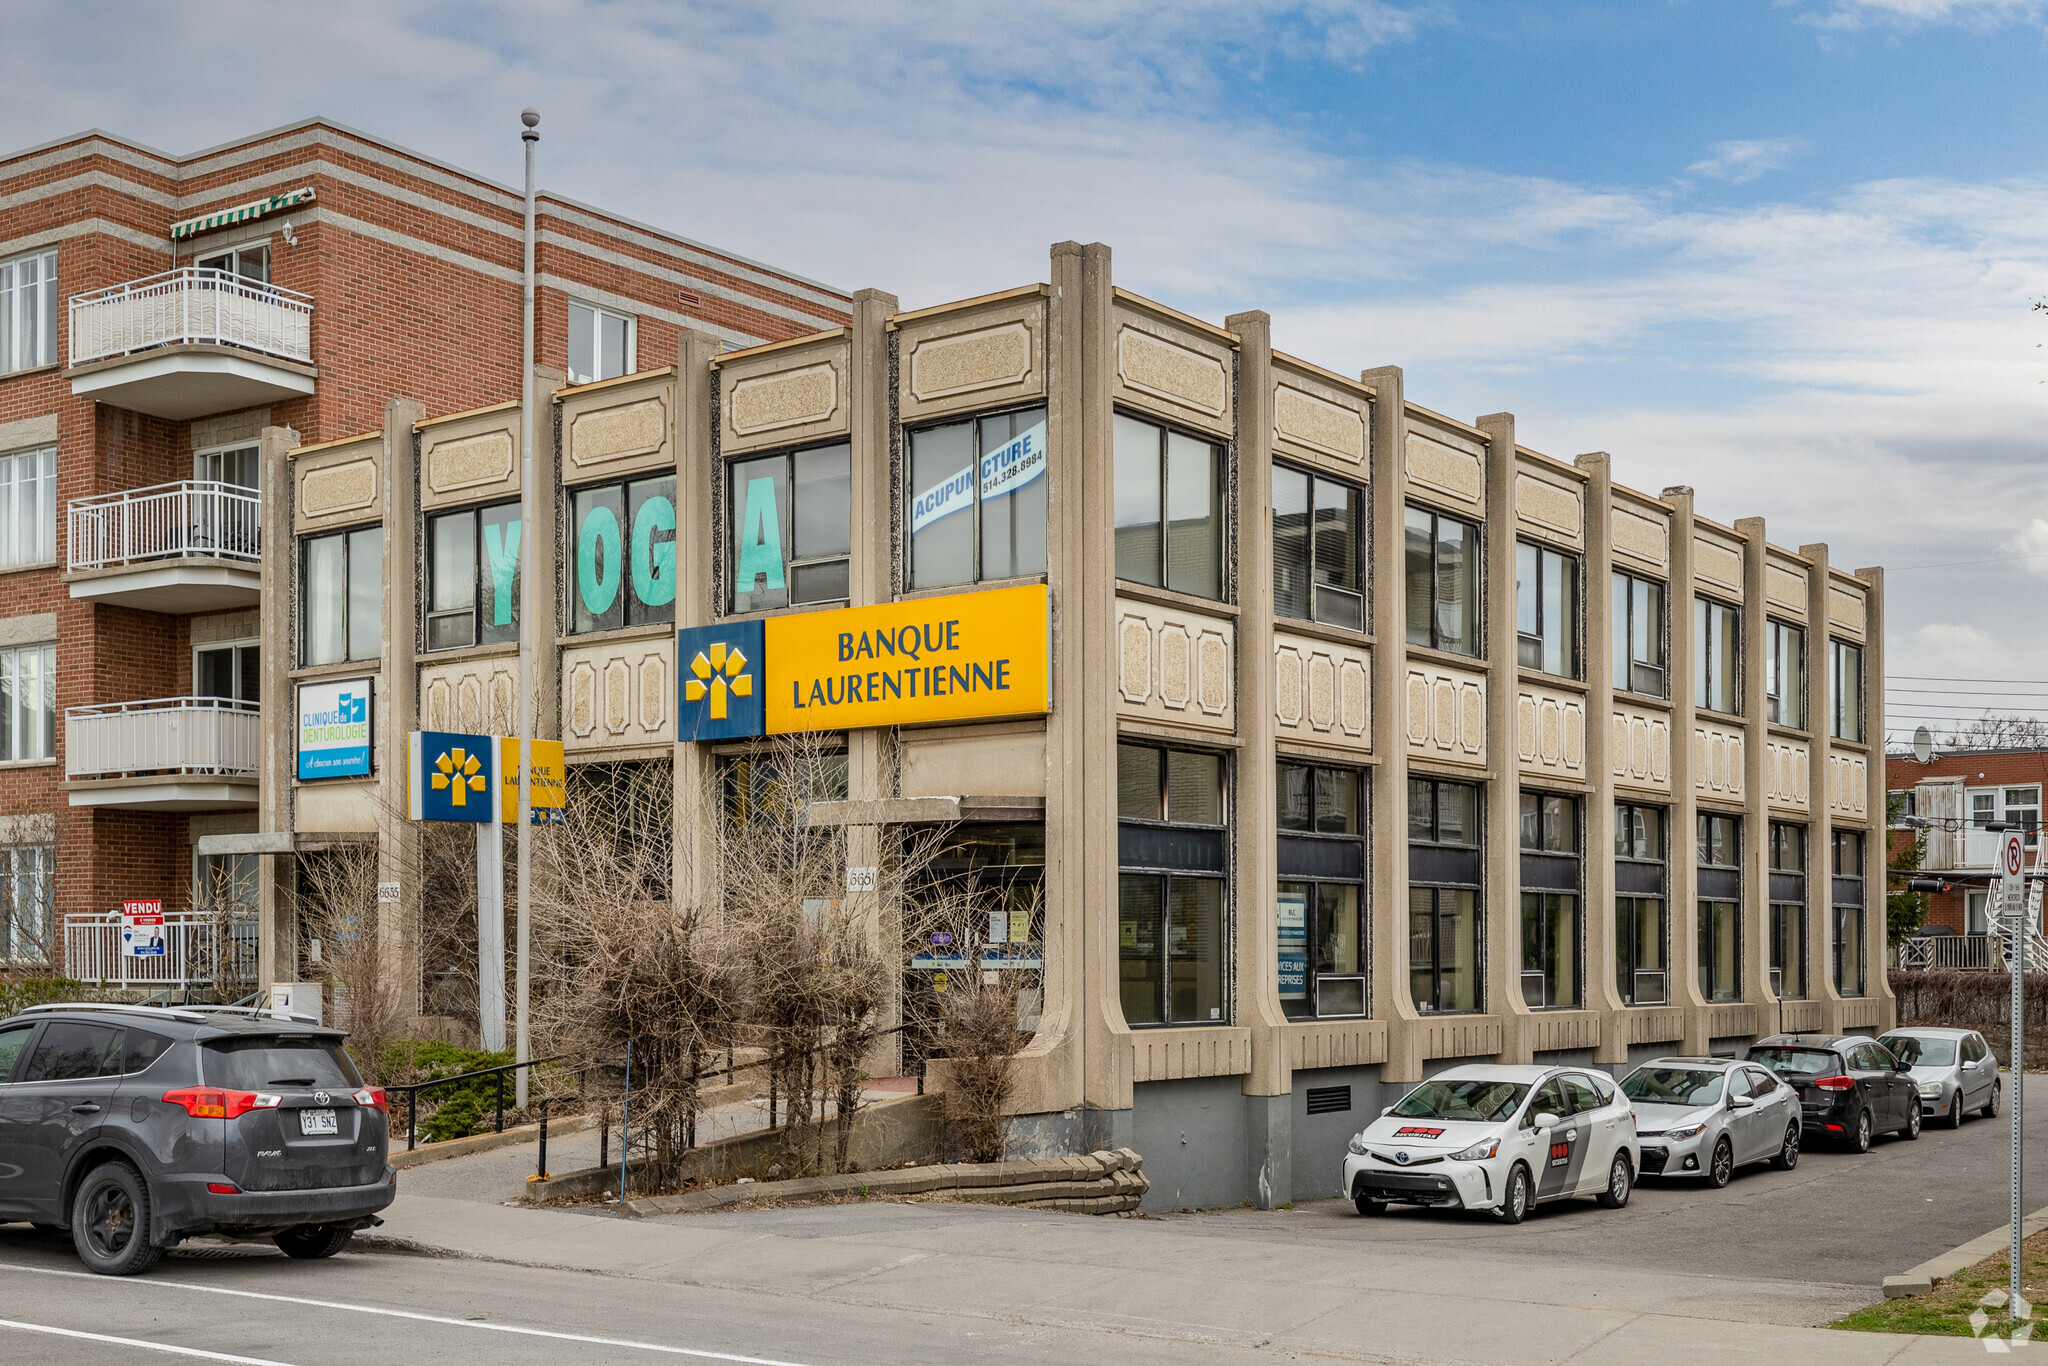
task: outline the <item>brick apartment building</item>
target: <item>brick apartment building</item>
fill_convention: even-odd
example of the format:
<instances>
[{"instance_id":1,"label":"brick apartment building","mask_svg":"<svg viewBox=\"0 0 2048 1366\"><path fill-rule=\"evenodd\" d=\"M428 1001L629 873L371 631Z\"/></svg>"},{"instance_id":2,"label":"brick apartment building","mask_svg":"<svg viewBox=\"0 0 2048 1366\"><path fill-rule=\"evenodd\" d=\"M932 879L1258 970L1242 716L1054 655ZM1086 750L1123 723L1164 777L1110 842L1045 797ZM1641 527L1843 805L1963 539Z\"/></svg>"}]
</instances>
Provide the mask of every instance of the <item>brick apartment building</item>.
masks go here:
<instances>
[{"instance_id":1,"label":"brick apartment building","mask_svg":"<svg viewBox=\"0 0 2048 1366\"><path fill-rule=\"evenodd\" d=\"M1988 942L1988 901L1995 864L1997 833L1981 827L1993 822L2039 826L2043 788L2048 785L2048 749L1937 752L1925 765L1908 755L1887 758L1888 788L1898 807L1894 823L1913 817L1953 823L1917 832L1897 827L1889 835L1894 858L1916 838L1923 842L1922 873L1931 876L1952 875L1951 890L1929 894L1927 926L1973 939L1971 943L1939 946L1938 952L1957 966L1995 967L1999 961ZM2030 865L2041 858L2038 833L2026 835Z\"/></svg>"},{"instance_id":2,"label":"brick apartment building","mask_svg":"<svg viewBox=\"0 0 2048 1366\"><path fill-rule=\"evenodd\" d=\"M395 395L442 414L518 400L523 202L515 189L317 118L178 157L94 130L0 159L0 970L64 962L65 918L108 912L126 898L161 899L176 912L201 888L252 876L245 854L196 855L198 840L257 832L260 678L260 433L287 428L306 446L380 427ZM673 359L684 328L738 350L846 322L846 294L593 208L544 194L537 209L538 365L551 383L600 380ZM76 951L71 972L105 970Z\"/></svg>"}]
</instances>

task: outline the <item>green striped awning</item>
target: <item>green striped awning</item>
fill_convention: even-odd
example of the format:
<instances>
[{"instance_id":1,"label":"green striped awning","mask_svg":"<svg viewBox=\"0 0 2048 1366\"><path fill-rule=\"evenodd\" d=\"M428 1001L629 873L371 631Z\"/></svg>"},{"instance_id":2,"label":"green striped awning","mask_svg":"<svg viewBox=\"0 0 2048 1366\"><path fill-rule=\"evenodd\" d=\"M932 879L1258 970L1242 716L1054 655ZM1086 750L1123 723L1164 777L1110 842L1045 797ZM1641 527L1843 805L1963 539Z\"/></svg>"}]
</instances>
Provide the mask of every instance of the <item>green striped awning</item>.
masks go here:
<instances>
[{"instance_id":1,"label":"green striped awning","mask_svg":"<svg viewBox=\"0 0 2048 1366\"><path fill-rule=\"evenodd\" d=\"M314 200L315 190L309 186L297 190L279 193L241 205L181 221L171 226L170 235L173 240L182 239L220 227L254 219L275 211Z\"/></svg>"}]
</instances>

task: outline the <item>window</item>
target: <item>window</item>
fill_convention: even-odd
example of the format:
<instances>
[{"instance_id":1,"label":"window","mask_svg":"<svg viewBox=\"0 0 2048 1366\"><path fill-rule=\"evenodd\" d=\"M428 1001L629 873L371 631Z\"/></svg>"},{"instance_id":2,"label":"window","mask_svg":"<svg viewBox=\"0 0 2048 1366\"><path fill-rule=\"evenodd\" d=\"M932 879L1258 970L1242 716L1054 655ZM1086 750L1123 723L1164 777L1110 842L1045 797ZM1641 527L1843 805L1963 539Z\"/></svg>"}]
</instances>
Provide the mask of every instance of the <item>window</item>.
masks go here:
<instances>
[{"instance_id":1,"label":"window","mask_svg":"<svg viewBox=\"0 0 2048 1366\"><path fill-rule=\"evenodd\" d=\"M1740 649L1740 609L1701 596L1695 599L1694 656L1695 706L1728 714L1738 714L1741 704L1739 677Z\"/></svg>"},{"instance_id":2,"label":"window","mask_svg":"<svg viewBox=\"0 0 2048 1366\"><path fill-rule=\"evenodd\" d=\"M57 251L48 250L19 256L0 263L0 373L57 363Z\"/></svg>"},{"instance_id":3,"label":"window","mask_svg":"<svg viewBox=\"0 0 2048 1366\"><path fill-rule=\"evenodd\" d=\"M260 448L254 444L236 447L196 451L194 455L194 481L219 483L253 491L260 487Z\"/></svg>"},{"instance_id":4,"label":"window","mask_svg":"<svg viewBox=\"0 0 2048 1366\"><path fill-rule=\"evenodd\" d=\"M1803 999L1806 995L1805 877L1807 866L1807 830L1804 826L1773 822L1769 828L1769 966L1774 994L1782 999Z\"/></svg>"},{"instance_id":5,"label":"window","mask_svg":"<svg viewBox=\"0 0 2048 1366\"><path fill-rule=\"evenodd\" d=\"M1408 643L1474 657L1479 656L1479 538L1473 525L1412 505L1405 511L1405 566L1406 636Z\"/></svg>"},{"instance_id":6,"label":"window","mask_svg":"<svg viewBox=\"0 0 2048 1366\"><path fill-rule=\"evenodd\" d=\"M1363 938L1365 798L1364 775L1354 770L1283 762L1278 767L1277 913L1279 996L1289 1018L1363 1015L1366 1009L1366 965Z\"/></svg>"},{"instance_id":7,"label":"window","mask_svg":"<svg viewBox=\"0 0 2048 1366\"><path fill-rule=\"evenodd\" d=\"M255 703L260 702L260 646L254 640L195 647L193 662L193 692L195 696L227 699Z\"/></svg>"},{"instance_id":8,"label":"window","mask_svg":"<svg viewBox=\"0 0 2048 1366\"><path fill-rule=\"evenodd\" d=\"M1661 1005L1668 1002L1666 886L1666 812L1661 808L1618 802L1615 811L1616 961L1618 991L1627 1005Z\"/></svg>"},{"instance_id":9,"label":"window","mask_svg":"<svg viewBox=\"0 0 2048 1366\"><path fill-rule=\"evenodd\" d=\"M2040 818L2040 790L2038 786L2004 788L2001 793L2004 810L2004 818L2007 823L2020 825L2024 832L2025 846L2032 850L2038 842Z\"/></svg>"},{"instance_id":10,"label":"window","mask_svg":"<svg viewBox=\"0 0 2048 1366\"><path fill-rule=\"evenodd\" d=\"M1965 934L1982 935L1989 933L1988 905L1989 893L1983 890L1965 890Z\"/></svg>"},{"instance_id":11,"label":"window","mask_svg":"<svg viewBox=\"0 0 2048 1366\"><path fill-rule=\"evenodd\" d=\"M50 845L0 846L0 961L47 963L52 961L55 937L54 896L55 848Z\"/></svg>"},{"instance_id":12,"label":"window","mask_svg":"<svg viewBox=\"0 0 2048 1366\"><path fill-rule=\"evenodd\" d=\"M1833 852L1833 872L1836 877L1853 877L1860 878L1864 876L1864 837L1861 832L1850 830L1836 830L1832 832Z\"/></svg>"},{"instance_id":13,"label":"window","mask_svg":"<svg viewBox=\"0 0 2048 1366\"><path fill-rule=\"evenodd\" d=\"M52 563L56 558L56 449L48 447L0 457L0 567Z\"/></svg>"},{"instance_id":14,"label":"window","mask_svg":"<svg viewBox=\"0 0 2048 1366\"><path fill-rule=\"evenodd\" d=\"M1578 800L1570 797L1525 792L1520 795L1522 986L1525 1003L1533 1009L1580 1005L1580 960Z\"/></svg>"},{"instance_id":15,"label":"window","mask_svg":"<svg viewBox=\"0 0 2048 1366\"><path fill-rule=\"evenodd\" d=\"M218 271L245 281L265 284L270 283L270 249L267 241L245 245L196 258L197 268Z\"/></svg>"},{"instance_id":16,"label":"window","mask_svg":"<svg viewBox=\"0 0 2048 1366\"><path fill-rule=\"evenodd\" d=\"M731 611L744 613L808 603L847 600L850 592L850 446L842 444L738 461L730 465L729 518L732 573Z\"/></svg>"},{"instance_id":17,"label":"window","mask_svg":"<svg viewBox=\"0 0 2048 1366\"><path fill-rule=\"evenodd\" d=\"M1516 585L1518 656L1520 666L1563 677L1578 678L1578 563L1576 558L1539 545L1517 541Z\"/></svg>"},{"instance_id":18,"label":"window","mask_svg":"<svg viewBox=\"0 0 2048 1366\"><path fill-rule=\"evenodd\" d=\"M1865 915L1863 906L1835 905L1833 909L1835 936L1835 967L1837 992L1844 997L1859 997L1865 995Z\"/></svg>"},{"instance_id":19,"label":"window","mask_svg":"<svg viewBox=\"0 0 2048 1366\"><path fill-rule=\"evenodd\" d=\"M1767 721L1793 728L1804 728L1806 679L1805 632L1799 627L1768 619L1765 627L1766 661L1765 683Z\"/></svg>"},{"instance_id":20,"label":"window","mask_svg":"<svg viewBox=\"0 0 2048 1366\"><path fill-rule=\"evenodd\" d=\"M1277 463L1272 468L1273 536L1276 615L1365 630L1364 566L1365 557L1364 491L1356 486Z\"/></svg>"},{"instance_id":21,"label":"window","mask_svg":"<svg viewBox=\"0 0 2048 1366\"><path fill-rule=\"evenodd\" d=\"M1612 579L1612 636L1613 688L1659 698L1667 698L1665 588L1664 583L1617 570Z\"/></svg>"},{"instance_id":22,"label":"window","mask_svg":"<svg viewBox=\"0 0 2048 1366\"><path fill-rule=\"evenodd\" d=\"M1047 448L1044 407L960 421L909 433L908 515L910 536L908 582L913 590L1041 574L1046 571Z\"/></svg>"},{"instance_id":23,"label":"window","mask_svg":"<svg viewBox=\"0 0 2048 1366\"><path fill-rule=\"evenodd\" d=\"M1133 1026L1225 1022L1228 1008L1228 938L1225 911L1225 791L1222 756L1120 742L1117 754L1119 821L1119 989L1126 1022Z\"/></svg>"},{"instance_id":24,"label":"window","mask_svg":"<svg viewBox=\"0 0 2048 1366\"><path fill-rule=\"evenodd\" d=\"M1698 917L1699 989L1708 1002L1741 1000L1739 972L1740 898L1740 823L1737 817L1701 813L1698 817Z\"/></svg>"},{"instance_id":25,"label":"window","mask_svg":"<svg viewBox=\"0 0 2048 1366\"><path fill-rule=\"evenodd\" d=\"M513 642L519 638L519 579L522 522L518 502L428 516L428 582L425 648L430 651L482 644Z\"/></svg>"},{"instance_id":26,"label":"window","mask_svg":"<svg viewBox=\"0 0 2048 1366\"><path fill-rule=\"evenodd\" d=\"M675 477L671 475L573 490L573 631L579 633L673 621L676 590L676 540Z\"/></svg>"},{"instance_id":27,"label":"window","mask_svg":"<svg viewBox=\"0 0 2048 1366\"><path fill-rule=\"evenodd\" d=\"M1409 790L1410 878L1409 967L1412 998L1417 1009L1425 1013L1470 1012L1481 1009L1479 966L1481 863L1479 841L1479 788L1470 785L1426 779L1410 779Z\"/></svg>"},{"instance_id":28,"label":"window","mask_svg":"<svg viewBox=\"0 0 2048 1366\"><path fill-rule=\"evenodd\" d=\"M635 364L635 319L589 304L570 302L569 311L569 383L583 384L633 373Z\"/></svg>"},{"instance_id":29,"label":"window","mask_svg":"<svg viewBox=\"0 0 2048 1366\"><path fill-rule=\"evenodd\" d=\"M1212 599L1224 596L1223 546L1224 460L1221 446L1119 412L1114 419L1114 503L1116 571L1119 578Z\"/></svg>"},{"instance_id":30,"label":"window","mask_svg":"<svg viewBox=\"0 0 2048 1366\"><path fill-rule=\"evenodd\" d=\"M54 742L55 735L56 645L42 644L0 649L0 761L48 760L55 757Z\"/></svg>"},{"instance_id":31,"label":"window","mask_svg":"<svg viewBox=\"0 0 2048 1366\"><path fill-rule=\"evenodd\" d=\"M383 527L374 526L302 539L301 576L301 664L305 666L379 658L381 650Z\"/></svg>"},{"instance_id":32,"label":"window","mask_svg":"<svg viewBox=\"0 0 2048 1366\"><path fill-rule=\"evenodd\" d=\"M1863 684L1861 647L1839 640L1830 640L1830 735L1836 738L1859 742L1863 740Z\"/></svg>"},{"instance_id":33,"label":"window","mask_svg":"<svg viewBox=\"0 0 2048 1366\"><path fill-rule=\"evenodd\" d=\"M2040 788L2037 784L2013 787L1969 788L1966 793L1970 812L1969 825L1965 832L1965 866L1986 867L1994 862L2000 832L1987 828L1995 824L2013 824L2023 827L2026 849L2036 849L2039 838Z\"/></svg>"}]
</instances>

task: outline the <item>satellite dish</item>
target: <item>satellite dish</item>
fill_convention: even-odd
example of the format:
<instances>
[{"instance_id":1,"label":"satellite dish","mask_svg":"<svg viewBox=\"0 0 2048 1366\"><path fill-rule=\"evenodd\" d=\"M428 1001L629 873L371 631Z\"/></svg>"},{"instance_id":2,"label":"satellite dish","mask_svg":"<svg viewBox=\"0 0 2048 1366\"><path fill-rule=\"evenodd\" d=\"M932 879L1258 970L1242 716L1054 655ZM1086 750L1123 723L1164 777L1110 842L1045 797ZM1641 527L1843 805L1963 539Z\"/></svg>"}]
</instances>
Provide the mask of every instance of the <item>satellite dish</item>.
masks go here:
<instances>
[{"instance_id":1,"label":"satellite dish","mask_svg":"<svg viewBox=\"0 0 2048 1366\"><path fill-rule=\"evenodd\" d=\"M1927 727L1923 725L1916 728L1913 739L1913 754L1917 762L1925 764L1931 760L1933 749L1932 737Z\"/></svg>"}]
</instances>

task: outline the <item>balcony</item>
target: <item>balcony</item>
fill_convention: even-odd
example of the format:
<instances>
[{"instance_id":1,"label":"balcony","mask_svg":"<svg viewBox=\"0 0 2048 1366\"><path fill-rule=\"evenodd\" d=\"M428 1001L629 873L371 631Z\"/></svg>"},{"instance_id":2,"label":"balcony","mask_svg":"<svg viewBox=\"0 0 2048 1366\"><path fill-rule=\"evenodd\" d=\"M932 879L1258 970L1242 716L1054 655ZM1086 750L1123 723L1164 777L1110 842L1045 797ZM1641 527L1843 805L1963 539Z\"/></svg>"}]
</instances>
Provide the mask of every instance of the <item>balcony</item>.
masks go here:
<instances>
[{"instance_id":1,"label":"balcony","mask_svg":"<svg viewBox=\"0 0 2048 1366\"><path fill-rule=\"evenodd\" d=\"M252 488L206 481L186 481L74 500L68 505L69 589L72 597L150 611L185 613L255 605L260 601L260 495Z\"/></svg>"},{"instance_id":2,"label":"balcony","mask_svg":"<svg viewBox=\"0 0 2048 1366\"><path fill-rule=\"evenodd\" d=\"M148 811L179 812L248 809L256 807L261 715L256 703L206 697L178 697L67 709L66 718L66 789L72 806L105 806Z\"/></svg>"},{"instance_id":3,"label":"balcony","mask_svg":"<svg viewBox=\"0 0 2048 1366\"><path fill-rule=\"evenodd\" d=\"M186 267L69 299L70 376L73 394L176 421L310 395L316 375L310 348L311 297L221 271Z\"/></svg>"}]
</instances>

